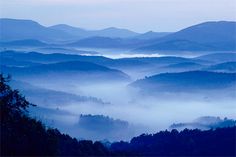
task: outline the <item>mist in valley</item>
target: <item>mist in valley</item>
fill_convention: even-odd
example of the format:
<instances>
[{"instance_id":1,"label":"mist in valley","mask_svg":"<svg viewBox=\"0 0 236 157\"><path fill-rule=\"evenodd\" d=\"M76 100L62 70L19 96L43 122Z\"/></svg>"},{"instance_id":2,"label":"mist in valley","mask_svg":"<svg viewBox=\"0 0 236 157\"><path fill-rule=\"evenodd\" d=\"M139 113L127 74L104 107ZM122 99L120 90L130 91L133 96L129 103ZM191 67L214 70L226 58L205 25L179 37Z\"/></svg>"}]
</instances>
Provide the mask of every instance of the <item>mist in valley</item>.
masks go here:
<instances>
[{"instance_id":1,"label":"mist in valley","mask_svg":"<svg viewBox=\"0 0 236 157\"><path fill-rule=\"evenodd\" d=\"M31 115L44 122L50 127L58 128L62 131L80 139L103 140L116 141L123 140L128 141L133 137L145 133L154 133L160 130L168 129L174 123L188 122L202 116L225 117L236 119L235 112L236 112L235 99L235 84L227 88L206 90L202 89L194 91L177 91L171 88L167 91L158 90L152 91L145 91L146 87L137 88L132 86L132 83L140 79L144 79L151 75L158 74L157 70L164 66L169 64L165 63L160 65L154 64L148 65L141 69L138 67L116 66L117 69L128 75L129 79L116 78L98 73L93 73L82 75L84 72L74 73L53 73L16 76L12 78L20 81L13 86L23 92L30 102L37 104L37 108L30 108ZM86 123L80 126L81 115L92 115L88 119L93 121L98 114L104 123L97 122L97 128L90 129L91 123ZM161 73L169 69L163 69L158 73ZM23 83L29 84L27 85L18 86ZM106 126L110 126L108 129L102 129ZM117 122L118 119L124 123ZM115 68L112 64L110 68ZM183 69L179 71L189 71ZM122 134L125 130L127 134Z\"/></svg>"}]
</instances>

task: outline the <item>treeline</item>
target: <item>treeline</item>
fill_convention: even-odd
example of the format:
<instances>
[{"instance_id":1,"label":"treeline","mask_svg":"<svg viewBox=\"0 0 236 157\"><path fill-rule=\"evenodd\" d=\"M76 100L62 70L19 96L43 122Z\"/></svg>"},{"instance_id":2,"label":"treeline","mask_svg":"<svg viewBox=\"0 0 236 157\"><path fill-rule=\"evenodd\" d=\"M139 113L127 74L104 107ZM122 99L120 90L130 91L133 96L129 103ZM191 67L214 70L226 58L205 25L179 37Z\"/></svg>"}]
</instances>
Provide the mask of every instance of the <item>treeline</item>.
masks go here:
<instances>
[{"instance_id":1,"label":"treeline","mask_svg":"<svg viewBox=\"0 0 236 157\"><path fill-rule=\"evenodd\" d=\"M119 142L111 144L110 150L116 154L128 156L236 156L236 127L231 127L229 128L219 128L214 130L202 131L197 129L191 130L186 129L180 132L174 129L171 132L167 131L162 131L158 133L151 135L143 134L140 136L133 138L130 143L126 142Z\"/></svg>"},{"instance_id":2,"label":"treeline","mask_svg":"<svg viewBox=\"0 0 236 157\"><path fill-rule=\"evenodd\" d=\"M0 108L1 150L1 156L235 156L236 154L235 150L236 146L235 144L236 138L236 127L218 129L205 131L195 130L188 130L186 129L180 132L176 130L168 131L162 131L156 134L150 135L143 134L143 135L133 138L130 142L120 142L114 143L107 149L102 143L98 142L86 141L87 140L80 141L67 135L61 133L56 129L46 128L41 122L29 117L27 113L27 108L31 105L17 90L13 90L7 83L10 78L4 78L2 74L0 74Z\"/></svg>"},{"instance_id":3,"label":"treeline","mask_svg":"<svg viewBox=\"0 0 236 157\"><path fill-rule=\"evenodd\" d=\"M0 84L0 109L1 117L0 121L1 131L1 156L96 156L100 156L109 155L108 149L103 146L100 142L95 142L83 140L84 141L77 141L76 139L69 136L61 133L56 129L46 128L41 122L31 118L27 114L27 109L31 104L22 96L20 94L17 90L13 90L5 83L9 80L3 77L2 73L0 76L1 81Z\"/></svg>"}]
</instances>

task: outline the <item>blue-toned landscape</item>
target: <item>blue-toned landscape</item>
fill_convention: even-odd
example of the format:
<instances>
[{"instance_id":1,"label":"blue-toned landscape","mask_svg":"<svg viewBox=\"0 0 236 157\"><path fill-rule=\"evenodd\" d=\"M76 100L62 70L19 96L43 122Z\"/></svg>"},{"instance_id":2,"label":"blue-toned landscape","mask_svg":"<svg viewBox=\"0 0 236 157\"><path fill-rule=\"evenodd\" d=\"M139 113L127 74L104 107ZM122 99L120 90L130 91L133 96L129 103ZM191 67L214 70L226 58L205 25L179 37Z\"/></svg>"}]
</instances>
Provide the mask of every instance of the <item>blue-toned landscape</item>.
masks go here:
<instances>
[{"instance_id":1,"label":"blue-toned landscape","mask_svg":"<svg viewBox=\"0 0 236 157\"><path fill-rule=\"evenodd\" d=\"M190 25L182 21L177 21L178 18L188 16L183 14L176 15L175 23L162 21L160 29L148 30L134 18L133 22L119 23L106 15L110 22L103 19L100 14L91 17L101 17L102 21L88 19L94 26L93 30L88 23L77 24L69 21L75 16L59 19L55 18L56 22L47 22L51 16L36 19L33 15L41 15L42 11L32 10L32 15L19 17L15 11L10 11L5 8L0 19L0 76L1 80L0 93L1 115L1 156L236 156L236 146L236 17L224 11L224 19L216 14L208 13L217 18L206 18L206 20L197 20ZM101 10L105 6L120 10L122 5L104 0L99 2L82 2L57 0L39 0L48 3L43 5L47 13L52 6L53 1L66 10L70 6L74 5L89 6L97 5ZM167 2L148 2L144 4L141 0L136 7L143 4L147 9L141 18L146 22L145 16L151 15L147 8L153 9L149 4L181 8L181 6ZM13 3L20 4L19 2L0 2L7 7L14 8ZM40 2L33 2L25 6L34 8ZM207 2L208 8L217 8L214 4L210 5ZM151 28L157 21L146 25ZM190 6L198 2L186 2ZM124 12L118 15L123 15L127 11L124 7ZM19 10L25 7L21 4ZM132 20L127 15L126 20ZM106 27L100 27L102 22ZM165 11L161 9L155 13ZM166 19L170 15L163 15ZM219 0L215 3L220 6ZM227 8L226 4L220 7ZM133 0L128 0L127 5ZM195 15L189 10L189 14ZM117 17L111 13L111 17ZM122 24L128 27L120 27ZM160 18L161 14L155 16Z\"/></svg>"}]
</instances>

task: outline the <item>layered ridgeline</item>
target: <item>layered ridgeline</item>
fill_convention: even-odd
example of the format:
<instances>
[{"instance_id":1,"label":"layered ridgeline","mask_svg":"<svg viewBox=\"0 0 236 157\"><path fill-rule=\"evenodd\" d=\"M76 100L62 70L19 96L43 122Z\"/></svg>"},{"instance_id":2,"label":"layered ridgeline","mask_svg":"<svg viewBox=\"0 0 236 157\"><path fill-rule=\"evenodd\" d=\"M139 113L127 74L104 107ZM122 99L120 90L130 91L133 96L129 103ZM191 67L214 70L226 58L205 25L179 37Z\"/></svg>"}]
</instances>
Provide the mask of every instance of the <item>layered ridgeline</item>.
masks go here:
<instances>
[{"instance_id":1,"label":"layered ridgeline","mask_svg":"<svg viewBox=\"0 0 236 157\"><path fill-rule=\"evenodd\" d=\"M5 18L1 19L0 18L1 35L0 39L1 41L5 41L22 40L31 39L49 42L56 41L63 41L64 39L71 40L76 38L76 37L62 31L56 30L43 26L36 22L31 20L27 20L7 19L3 19Z\"/></svg>"},{"instance_id":2,"label":"layered ridgeline","mask_svg":"<svg viewBox=\"0 0 236 157\"><path fill-rule=\"evenodd\" d=\"M29 84L29 83L24 82L20 81L12 80L10 83L11 86L16 89L19 89L21 93L25 95L27 99L28 100L33 103L45 107L56 107L65 106L74 103L78 105L87 104L95 104L106 105L110 103L106 102L105 102L98 98L90 96L85 96L71 93L60 91L49 89L44 88Z\"/></svg>"},{"instance_id":3,"label":"layered ridgeline","mask_svg":"<svg viewBox=\"0 0 236 157\"><path fill-rule=\"evenodd\" d=\"M235 41L236 31L236 22L221 21L217 22L207 22L191 26L174 33L162 32L149 32L142 34L125 29L121 29L112 27L101 30L87 30L62 24L49 27L45 27L34 21L28 20L6 19L0 19L0 24L2 32L0 39L0 45L5 47L16 46L32 46L45 47L49 46L72 47L101 48L129 49L135 52L142 52L146 53L158 51L235 51L236 49Z\"/></svg>"},{"instance_id":4,"label":"layered ridgeline","mask_svg":"<svg viewBox=\"0 0 236 157\"><path fill-rule=\"evenodd\" d=\"M69 42L75 41L84 38L95 37L95 36L111 38L129 38L134 37L139 35L140 34L126 29L121 29L112 27L101 30L87 30L62 24L57 25L49 27L46 27L36 22L31 20L11 19L2 18L1 20L0 18L1 35L0 40L3 41L2 45L18 45L20 42L26 44L30 46L30 40L28 39L38 40L44 42L54 43ZM43 46L38 43L34 42L31 41L33 45ZM13 41L15 42L8 42L6 41Z\"/></svg>"},{"instance_id":5,"label":"layered ridgeline","mask_svg":"<svg viewBox=\"0 0 236 157\"><path fill-rule=\"evenodd\" d=\"M8 51L4 52L1 52L1 58L3 61L1 64L1 68L2 72L7 73L13 75L16 79L21 78L22 80L30 78L35 78L39 79L44 77L49 79L58 78L58 80L68 78L76 80L83 80L87 81L96 79L96 81L117 81L117 80L121 81L125 81L129 80L129 76L121 71L114 69L112 69L92 62L102 63L103 62L111 62L114 61L104 57L94 57L74 55L58 54L51 54L47 55L38 53L16 53L13 51Z\"/></svg>"},{"instance_id":6,"label":"layered ridgeline","mask_svg":"<svg viewBox=\"0 0 236 157\"><path fill-rule=\"evenodd\" d=\"M219 128L232 127L236 126L236 122L235 120L226 118L222 119L220 117L204 116L205 117L200 117L191 122L189 122L175 123L170 126L170 129L184 130L185 128L192 129L197 129L206 130Z\"/></svg>"},{"instance_id":7,"label":"layered ridgeline","mask_svg":"<svg viewBox=\"0 0 236 157\"><path fill-rule=\"evenodd\" d=\"M115 72L116 74L124 72L129 75L133 78L141 78L145 76L149 76L161 73L172 72L181 72L197 70L209 71L218 72L228 72L232 73L235 72L235 64L236 58L235 53L216 53L208 55L205 55L193 58L188 58L171 56L159 57L130 58L112 59L101 56L89 56L77 55L58 53L45 54L37 52L31 52L9 51L1 51L1 65L3 65L3 69L11 70L16 71L15 67L16 68L21 69L29 69L33 67L38 66L42 68L46 68L45 64L56 64L53 66L59 66L63 64L70 64L69 62L77 63L78 65L83 66L84 62L91 63L94 67L94 71L88 71L89 74L94 73L96 69L94 64L98 65L101 67L106 67L111 70L105 72L100 70L101 74L105 75L106 74ZM124 73L123 76L113 77L114 80L124 79ZM39 51L46 51L55 52L52 50L45 48ZM63 52L61 51L65 50L61 48L59 50L55 49L55 51ZM69 68L66 70L73 70L66 66L62 68ZM78 68L77 72L84 70ZM21 70L17 73L24 72L24 70ZM73 51L72 49L67 51ZM58 73L58 70L54 70ZM116 68L118 71L114 71Z\"/></svg>"},{"instance_id":8,"label":"layered ridgeline","mask_svg":"<svg viewBox=\"0 0 236 157\"><path fill-rule=\"evenodd\" d=\"M77 75L81 77L81 78L86 76L87 77L97 76L97 80L102 80L102 78L105 80L111 80L115 79L119 80L128 80L129 78L127 75L122 72L118 70L110 69L106 67L98 65L93 63L77 61L73 61L69 62L65 62L48 64L47 64L29 67L10 67L2 66L2 72L11 74L16 77L36 76L40 77L40 75L44 75L49 77L51 75L69 77L71 75L75 76L73 77L74 79Z\"/></svg>"},{"instance_id":9,"label":"layered ridgeline","mask_svg":"<svg viewBox=\"0 0 236 157\"><path fill-rule=\"evenodd\" d=\"M80 36L78 37L85 38L95 36L105 37L116 38L127 38L134 37L139 35L140 34L126 29L123 29L112 27L100 30L87 30L80 28L71 26L64 24L57 24L59 25L55 25L48 28L50 28L55 30L59 30L70 34L73 35Z\"/></svg>"},{"instance_id":10,"label":"layered ridgeline","mask_svg":"<svg viewBox=\"0 0 236 157\"><path fill-rule=\"evenodd\" d=\"M180 91L185 92L191 91L212 90L217 90L227 88L232 88L235 86L236 80L236 73L221 73L202 71L189 71L191 72L170 73L165 73L152 76L144 78L145 79L138 80L131 84L132 87L140 88L141 90L146 91L150 93L151 91L154 92L152 93L165 91L172 92Z\"/></svg>"},{"instance_id":11,"label":"layered ridgeline","mask_svg":"<svg viewBox=\"0 0 236 157\"><path fill-rule=\"evenodd\" d=\"M27 110L31 105L18 91L11 89L9 85L6 84L7 79L0 75L1 80L0 85L0 102L1 106L0 111L2 118L0 119L1 133L1 156L170 156L168 155L177 156L235 156L235 131L236 127L218 129L206 131L194 130L185 130L181 132L174 130L170 132L164 131L151 135L144 134L134 138L129 142L119 142L110 144L106 142L106 148L102 143L83 140L80 141L67 135L61 133L56 129L52 129L44 126L41 122L29 117ZM86 116L82 116L80 124L84 128L89 127L96 128L98 127L93 125L94 120L104 124L108 124L111 126L115 126L115 128L120 129L126 128L127 123L119 120L113 120L107 117L95 116L94 118L90 115ZM124 129L124 134L126 133Z\"/></svg>"},{"instance_id":12,"label":"layered ridgeline","mask_svg":"<svg viewBox=\"0 0 236 157\"><path fill-rule=\"evenodd\" d=\"M170 51L213 51L211 50L218 51L232 51L236 50L236 46L235 42L236 38L236 22L231 22L221 21L219 22L208 22L195 25L171 34L159 39L155 40L144 46L137 49L135 50L142 51L155 51L159 50Z\"/></svg>"}]
</instances>

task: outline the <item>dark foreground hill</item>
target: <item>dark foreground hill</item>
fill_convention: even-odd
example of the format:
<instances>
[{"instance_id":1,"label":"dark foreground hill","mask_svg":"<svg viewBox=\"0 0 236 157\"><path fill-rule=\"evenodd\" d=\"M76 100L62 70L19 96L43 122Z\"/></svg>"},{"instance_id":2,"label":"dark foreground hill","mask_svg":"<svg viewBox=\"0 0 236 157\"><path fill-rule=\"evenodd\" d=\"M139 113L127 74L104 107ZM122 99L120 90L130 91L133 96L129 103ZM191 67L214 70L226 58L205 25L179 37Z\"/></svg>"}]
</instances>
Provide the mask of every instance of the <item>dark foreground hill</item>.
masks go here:
<instances>
[{"instance_id":1,"label":"dark foreground hill","mask_svg":"<svg viewBox=\"0 0 236 157\"><path fill-rule=\"evenodd\" d=\"M27 113L27 109L31 104L21 96L19 92L11 89L12 88L5 83L9 79L5 79L1 73L0 78L0 109L1 117L0 121L1 133L1 147L0 152L1 156L235 156L236 127L204 131L196 130L186 130L179 132L176 130L168 131L164 131L151 135L142 135L134 138L129 142L123 142L113 143L108 149L99 142L85 141L87 140L80 141L67 135L61 133L56 129L47 128L40 122L29 117Z\"/></svg>"},{"instance_id":2,"label":"dark foreground hill","mask_svg":"<svg viewBox=\"0 0 236 157\"><path fill-rule=\"evenodd\" d=\"M1 73L0 77L1 81L0 83L0 87L1 121L1 156L83 156L104 155L108 155L108 151L100 142L84 141L77 141L76 139L69 136L61 133L56 129L46 128L41 122L36 120L29 117L26 110L31 104L15 90L12 90L9 86L5 84L5 80Z\"/></svg>"},{"instance_id":3,"label":"dark foreground hill","mask_svg":"<svg viewBox=\"0 0 236 157\"><path fill-rule=\"evenodd\" d=\"M186 129L180 132L176 130L172 130L171 132L167 131L162 131L155 134L144 134L134 138L129 142L120 142L112 144L110 150L116 153L124 154L127 156L236 156L235 150L236 138L235 134L236 130L236 126L231 128L226 128L218 129L214 130L202 131L196 129L194 130L190 130Z\"/></svg>"}]
</instances>

